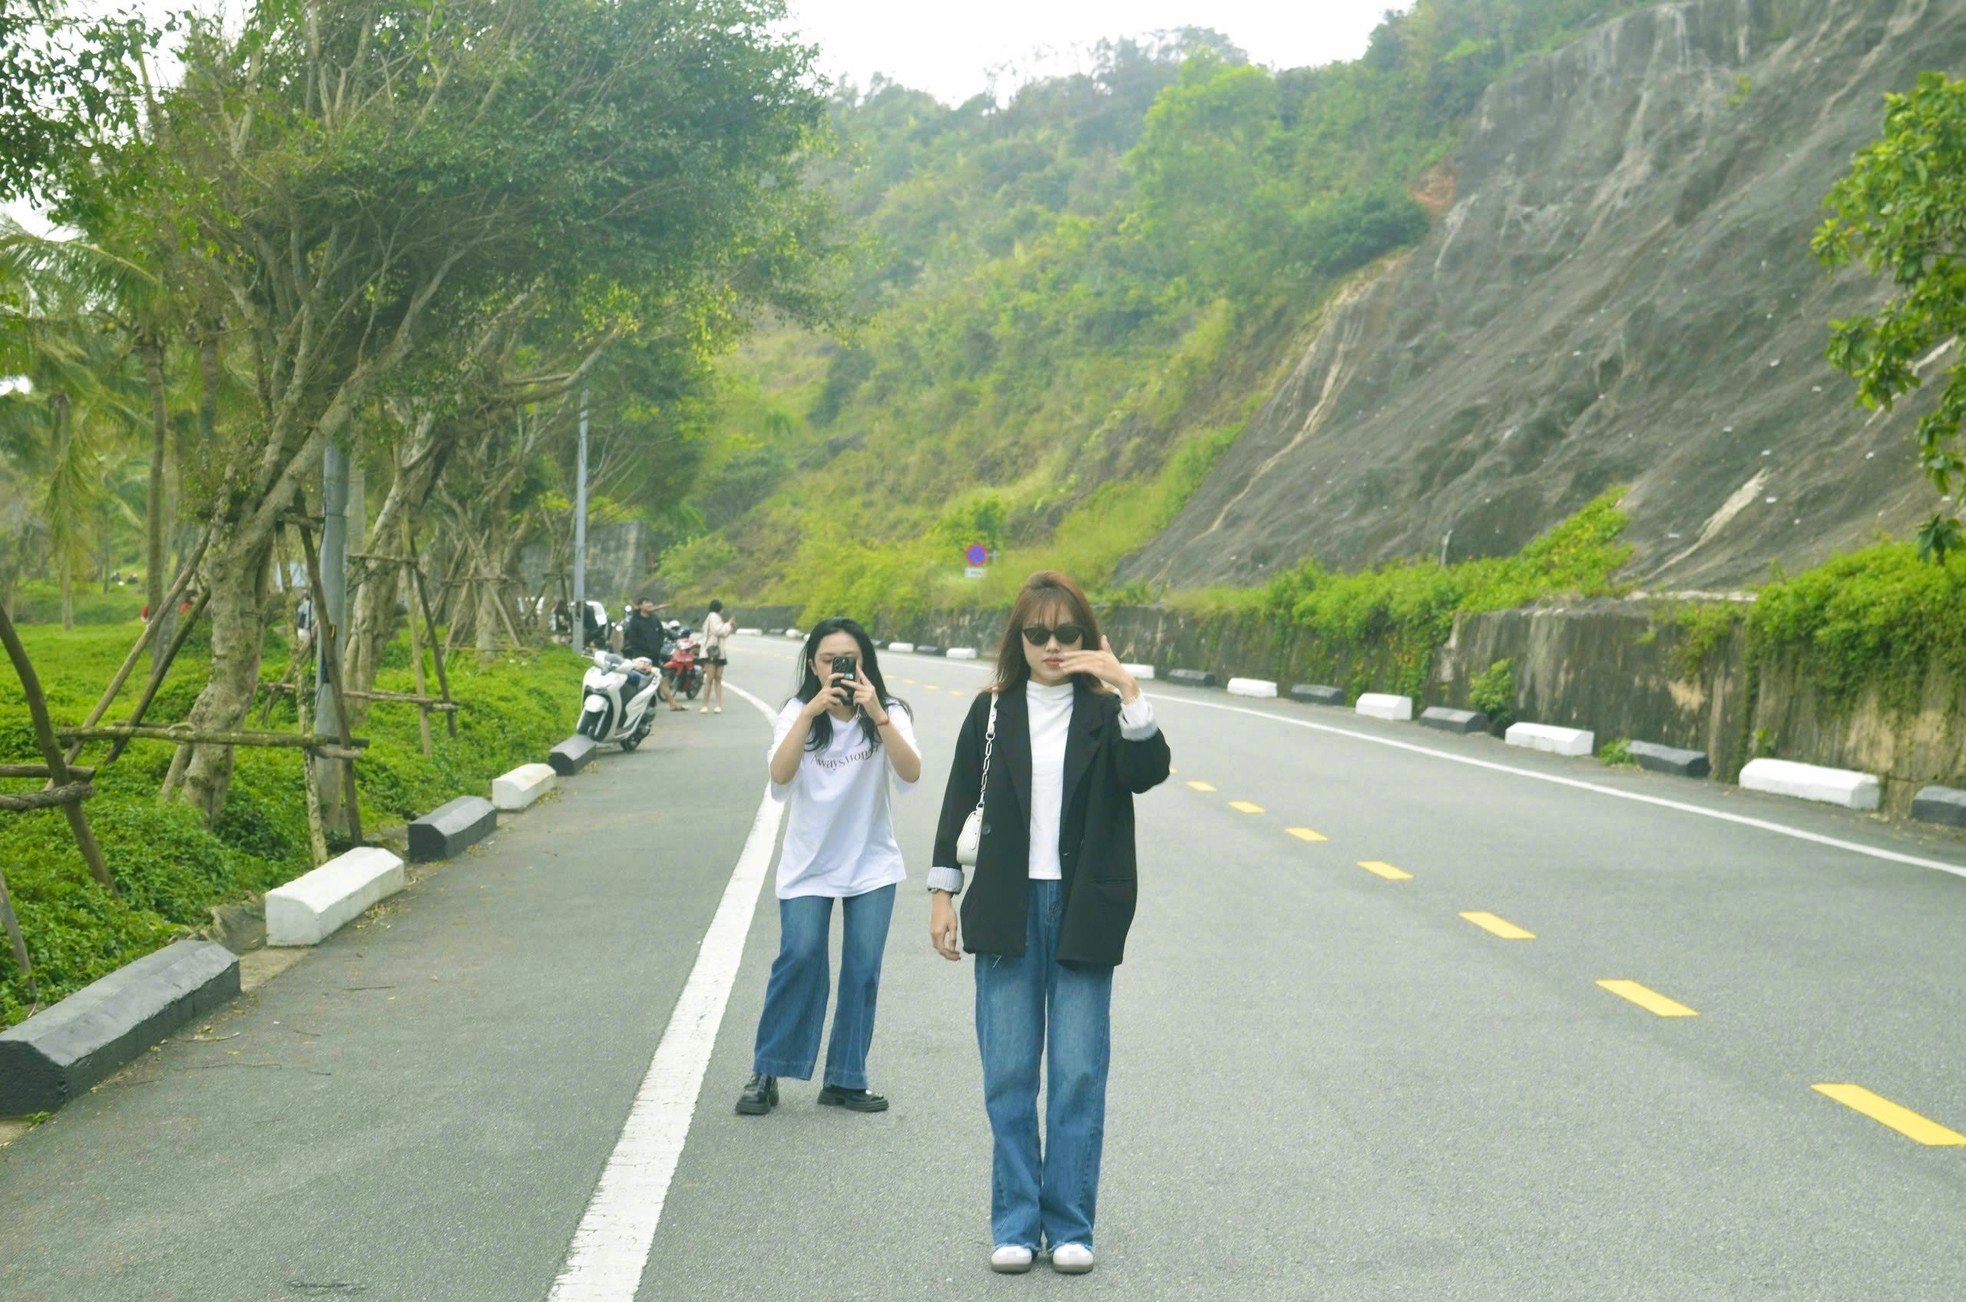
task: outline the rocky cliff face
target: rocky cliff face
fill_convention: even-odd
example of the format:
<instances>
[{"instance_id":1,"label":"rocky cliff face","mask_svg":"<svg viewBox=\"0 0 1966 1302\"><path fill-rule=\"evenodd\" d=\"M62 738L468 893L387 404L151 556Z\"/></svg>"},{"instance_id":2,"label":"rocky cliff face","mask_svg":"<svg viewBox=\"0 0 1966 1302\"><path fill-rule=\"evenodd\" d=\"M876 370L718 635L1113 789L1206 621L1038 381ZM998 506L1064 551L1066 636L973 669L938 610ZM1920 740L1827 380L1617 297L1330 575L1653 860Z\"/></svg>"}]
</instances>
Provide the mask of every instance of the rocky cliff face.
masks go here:
<instances>
[{"instance_id":1,"label":"rocky cliff face","mask_svg":"<svg viewBox=\"0 0 1966 1302\"><path fill-rule=\"evenodd\" d=\"M1628 484L1636 576L1649 585L1713 589L1765 577L1771 560L1795 568L1909 525L1932 505L1911 464L1910 435L1922 402L1881 417L1852 408L1852 384L1822 362L1829 320L1880 301L1880 289L1860 274L1829 278L1807 248L1824 194L1881 126L1883 93L1910 88L1919 70L1966 66L1966 0L1688 0L1636 11L1491 87L1451 164L1456 197L1422 246L1355 284L1326 314L1295 368L1167 532L1127 563L1121 577L1177 585L1257 581L1310 555L1345 569L1404 555L1467 556L1511 551L1612 484Z\"/></svg>"}]
</instances>

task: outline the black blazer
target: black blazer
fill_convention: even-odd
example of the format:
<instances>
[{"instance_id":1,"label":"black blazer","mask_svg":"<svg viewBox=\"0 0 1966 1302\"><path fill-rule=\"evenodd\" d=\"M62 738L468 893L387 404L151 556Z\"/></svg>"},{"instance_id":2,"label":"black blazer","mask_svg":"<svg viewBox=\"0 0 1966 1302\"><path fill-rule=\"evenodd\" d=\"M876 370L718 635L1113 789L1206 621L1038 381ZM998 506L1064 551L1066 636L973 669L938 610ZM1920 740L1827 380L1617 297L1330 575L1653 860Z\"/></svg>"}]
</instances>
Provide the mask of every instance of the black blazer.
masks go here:
<instances>
[{"instance_id":1,"label":"black blazer","mask_svg":"<svg viewBox=\"0 0 1966 1302\"><path fill-rule=\"evenodd\" d=\"M1079 685L1075 693L1064 764L1059 852L1065 903L1057 960L1063 963L1117 965L1136 905L1137 869L1132 798L1167 779L1171 752L1162 732L1142 741L1126 741L1120 733L1120 698ZM1031 758L1027 701L1021 688L1001 696L978 858L961 907L965 949L972 953L1022 957L1027 935ZM958 738L931 862L945 866L956 865L956 843L979 790L991 693L984 692L974 701Z\"/></svg>"}]
</instances>

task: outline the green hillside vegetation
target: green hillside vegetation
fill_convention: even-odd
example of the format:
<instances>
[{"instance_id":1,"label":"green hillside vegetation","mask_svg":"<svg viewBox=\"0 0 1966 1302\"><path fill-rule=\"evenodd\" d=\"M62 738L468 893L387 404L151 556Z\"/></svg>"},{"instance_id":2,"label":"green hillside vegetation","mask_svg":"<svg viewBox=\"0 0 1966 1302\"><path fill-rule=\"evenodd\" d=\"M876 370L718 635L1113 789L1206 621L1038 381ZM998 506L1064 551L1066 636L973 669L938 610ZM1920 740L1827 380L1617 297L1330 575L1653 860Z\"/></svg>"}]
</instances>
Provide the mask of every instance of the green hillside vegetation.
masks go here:
<instances>
[{"instance_id":1,"label":"green hillside vegetation","mask_svg":"<svg viewBox=\"0 0 1966 1302\"><path fill-rule=\"evenodd\" d=\"M34 967L42 1006L209 922L210 906L251 896L299 876L311 867L299 751L242 750L226 812L210 829L191 805L157 803L157 792L173 755L171 746L140 742L94 780L99 794L84 807L122 893L119 900L94 883L59 811L0 815L0 858ZM565 732L577 664L570 652L557 650L482 665L461 656L447 663L460 709L456 740L437 727L433 757L422 757L414 710L377 710L362 731L373 742L356 767L365 827L371 837L462 794L483 794L492 777L539 756ZM20 630L58 724L82 719L136 636L133 623L63 630L41 625ZM183 718L205 677L206 658L195 637L173 669L150 716L161 721ZM37 753L17 678L0 674L0 754L25 757ZM10 960L0 963L0 1028L21 1020L35 1007L26 982ZM391 645L378 685L389 691L412 689L406 639ZM270 727L295 727L292 703L274 709ZM33 790L40 781L8 779L7 790ZM80 763L96 763L106 747L86 750ZM283 669L277 650L268 681Z\"/></svg>"},{"instance_id":2,"label":"green hillside vegetation","mask_svg":"<svg viewBox=\"0 0 1966 1302\"><path fill-rule=\"evenodd\" d=\"M1486 85L1524 55L1556 45L1627 5L1604 0L1421 0L1410 13L1388 17L1359 61L1275 72L1251 65L1219 35L1193 30L1105 46L1089 72L1030 84L1001 106L984 96L954 108L891 82L837 96L833 115L845 147L826 180L865 235L855 290L862 326L842 345L786 329L757 339L728 366L722 426L691 502L704 530L667 554L663 577L686 594L727 593L898 619L925 607L1005 599L1017 575L1042 562L1068 568L1102 589L1122 558L1166 525L1234 438L1337 286L1387 254L1415 243L1452 185L1439 166ZM1001 552L989 581L961 578L960 549L975 541Z\"/></svg>"}]
</instances>

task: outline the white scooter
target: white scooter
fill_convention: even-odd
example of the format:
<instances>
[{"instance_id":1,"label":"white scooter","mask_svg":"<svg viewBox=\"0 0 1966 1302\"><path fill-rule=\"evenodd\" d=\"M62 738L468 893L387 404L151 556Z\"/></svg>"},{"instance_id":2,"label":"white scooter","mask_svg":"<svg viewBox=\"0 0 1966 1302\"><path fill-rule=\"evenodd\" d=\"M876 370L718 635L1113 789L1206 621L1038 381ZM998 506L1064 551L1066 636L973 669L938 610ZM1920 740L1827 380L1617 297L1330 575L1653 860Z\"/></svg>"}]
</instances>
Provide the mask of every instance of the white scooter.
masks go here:
<instances>
[{"instance_id":1,"label":"white scooter","mask_svg":"<svg viewBox=\"0 0 1966 1302\"><path fill-rule=\"evenodd\" d=\"M583 681L583 708L575 730L601 744L618 742L624 751L634 751L648 735L655 719L654 705L662 680L660 670L652 667L645 672L632 669L634 662L599 647L592 652L594 667L586 671Z\"/></svg>"}]
</instances>

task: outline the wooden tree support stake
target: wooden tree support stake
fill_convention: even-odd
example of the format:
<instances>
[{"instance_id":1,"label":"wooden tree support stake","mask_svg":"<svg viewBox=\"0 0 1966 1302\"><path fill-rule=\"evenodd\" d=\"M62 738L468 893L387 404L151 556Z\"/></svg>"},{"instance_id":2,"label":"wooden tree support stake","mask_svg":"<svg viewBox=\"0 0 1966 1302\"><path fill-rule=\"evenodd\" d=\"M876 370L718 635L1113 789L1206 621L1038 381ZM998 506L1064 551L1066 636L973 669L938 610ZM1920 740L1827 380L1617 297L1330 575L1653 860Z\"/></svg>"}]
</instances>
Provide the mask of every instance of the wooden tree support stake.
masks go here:
<instances>
[{"instance_id":1,"label":"wooden tree support stake","mask_svg":"<svg viewBox=\"0 0 1966 1302\"><path fill-rule=\"evenodd\" d=\"M72 782L65 785L46 788L40 791L22 794L0 793L0 810L23 812L47 808L77 805L93 796L96 792L91 784L84 782Z\"/></svg>"},{"instance_id":2,"label":"wooden tree support stake","mask_svg":"<svg viewBox=\"0 0 1966 1302\"><path fill-rule=\"evenodd\" d=\"M341 632L327 617L329 609L321 576L318 555L313 535L307 527L300 527L298 533L306 563L315 612L317 644L333 702L337 729L342 746L352 750L353 743L341 672ZM352 759L345 763L343 798L349 813L349 829L357 844L363 840L355 772Z\"/></svg>"},{"instance_id":3,"label":"wooden tree support stake","mask_svg":"<svg viewBox=\"0 0 1966 1302\"><path fill-rule=\"evenodd\" d=\"M4 609L0 609L0 636L20 681L23 695L29 706L37 742L49 771L51 787L69 786L70 776L65 757L58 744L38 678L13 625ZM83 858L95 880L114 896L119 893L80 803L76 801L62 805Z\"/></svg>"},{"instance_id":4,"label":"wooden tree support stake","mask_svg":"<svg viewBox=\"0 0 1966 1302\"><path fill-rule=\"evenodd\" d=\"M149 621L101 697L84 720L85 725L93 725L101 720L115 700L147 648L165 622L162 614L175 606L191 582L211 538L209 529L197 542L158 610L153 610ZM79 746L66 757L71 762L79 756Z\"/></svg>"},{"instance_id":5,"label":"wooden tree support stake","mask_svg":"<svg viewBox=\"0 0 1966 1302\"><path fill-rule=\"evenodd\" d=\"M22 932L6 885L4 872L0 872L0 927L4 927L12 949L14 960L27 983L30 996L35 1002L39 1003L39 994Z\"/></svg>"},{"instance_id":6,"label":"wooden tree support stake","mask_svg":"<svg viewBox=\"0 0 1966 1302\"><path fill-rule=\"evenodd\" d=\"M55 729L56 736L66 739L84 741L107 740L153 740L179 743L259 747L282 747L296 749L357 753L370 745L369 739L349 738L339 742L334 738L308 734L247 730L204 730L178 724L121 724Z\"/></svg>"}]
</instances>

